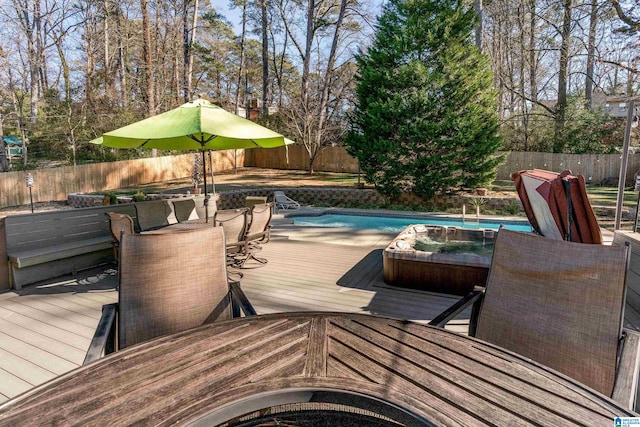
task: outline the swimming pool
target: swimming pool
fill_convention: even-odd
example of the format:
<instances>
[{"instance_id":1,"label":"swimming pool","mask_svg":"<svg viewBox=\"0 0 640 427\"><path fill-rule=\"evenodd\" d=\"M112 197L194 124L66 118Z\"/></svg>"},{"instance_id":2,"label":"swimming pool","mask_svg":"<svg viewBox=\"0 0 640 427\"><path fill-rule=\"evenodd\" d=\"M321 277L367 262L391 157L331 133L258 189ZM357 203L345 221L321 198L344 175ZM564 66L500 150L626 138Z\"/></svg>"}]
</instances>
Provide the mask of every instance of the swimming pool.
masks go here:
<instances>
[{"instance_id":1,"label":"swimming pool","mask_svg":"<svg viewBox=\"0 0 640 427\"><path fill-rule=\"evenodd\" d=\"M506 221L468 220L463 223L461 219L455 218L427 217L403 217L373 216L326 213L316 216L289 216L293 220L295 225L304 226L320 227L343 228L368 229L389 232L399 232L409 225L414 224L423 224L445 226L456 226L468 229L476 229L485 228L498 230L502 224L505 228L516 231L528 232L532 231L530 224L526 221Z\"/></svg>"}]
</instances>

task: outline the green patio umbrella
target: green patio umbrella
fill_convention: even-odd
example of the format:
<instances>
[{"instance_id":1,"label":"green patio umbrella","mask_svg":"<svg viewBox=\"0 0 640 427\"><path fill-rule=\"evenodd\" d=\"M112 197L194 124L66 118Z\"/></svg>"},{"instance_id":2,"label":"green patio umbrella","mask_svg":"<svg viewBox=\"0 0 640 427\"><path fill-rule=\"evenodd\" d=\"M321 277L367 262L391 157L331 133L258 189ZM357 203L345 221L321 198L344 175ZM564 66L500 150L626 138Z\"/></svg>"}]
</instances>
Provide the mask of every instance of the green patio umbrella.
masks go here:
<instances>
[{"instance_id":1,"label":"green patio umbrella","mask_svg":"<svg viewBox=\"0 0 640 427\"><path fill-rule=\"evenodd\" d=\"M212 150L244 149L257 147L270 148L288 145L294 142L282 135L258 124L229 112L203 99L199 99L184 104L176 108L106 133L101 137L89 142L115 148L154 148L164 150L201 150L205 166L205 151ZM207 194L206 171L204 172L205 206L208 199Z\"/></svg>"}]
</instances>

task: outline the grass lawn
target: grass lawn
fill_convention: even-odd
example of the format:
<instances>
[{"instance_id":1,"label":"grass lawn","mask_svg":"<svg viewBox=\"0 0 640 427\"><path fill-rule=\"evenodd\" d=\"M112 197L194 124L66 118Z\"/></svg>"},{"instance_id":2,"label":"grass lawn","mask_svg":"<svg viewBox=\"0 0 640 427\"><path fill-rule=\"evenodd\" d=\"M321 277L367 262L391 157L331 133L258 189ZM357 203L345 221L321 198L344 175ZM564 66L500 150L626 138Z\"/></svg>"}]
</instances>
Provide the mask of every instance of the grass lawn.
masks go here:
<instances>
[{"instance_id":1,"label":"grass lawn","mask_svg":"<svg viewBox=\"0 0 640 427\"><path fill-rule=\"evenodd\" d=\"M591 184L586 186L588 196L590 201L593 206L602 206L615 207L617 203L617 187L603 187ZM508 192L515 192L515 188L513 182L510 180L496 180L491 187L491 191ZM626 189L624 195L623 206L631 208L635 208L638 197L638 193L631 189Z\"/></svg>"}]
</instances>

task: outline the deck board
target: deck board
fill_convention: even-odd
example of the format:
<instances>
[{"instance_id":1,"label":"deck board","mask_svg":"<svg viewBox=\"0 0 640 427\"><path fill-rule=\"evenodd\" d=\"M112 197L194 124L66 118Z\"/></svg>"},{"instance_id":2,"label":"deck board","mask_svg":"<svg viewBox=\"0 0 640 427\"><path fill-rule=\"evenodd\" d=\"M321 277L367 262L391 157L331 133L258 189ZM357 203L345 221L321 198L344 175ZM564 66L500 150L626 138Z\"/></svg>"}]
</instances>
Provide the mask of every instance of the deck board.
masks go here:
<instances>
[{"instance_id":1,"label":"deck board","mask_svg":"<svg viewBox=\"0 0 640 427\"><path fill-rule=\"evenodd\" d=\"M3 333L0 333L0 341L5 349L10 351L17 356L37 367L41 367L54 373L60 375L70 370L75 368L77 364L64 359L49 352L45 352L37 346Z\"/></svg>"},{"instance_id":2,"label":"deck board","mask_svg":"<svg viewBox=\"0 0 640 427\"><path fill-rule=\"evenodd\" d=\"M76 324L63 318L31 310L25 310L15 311L17 304L9 303L0 308L0 317L3 321L14 325L52 338L60 341L70 346L80 349L84 347L84 339L90 340L92 336L91 329L85 326Z\"/></svg>"},{"instance_id":3,"label":"deck board","mask_svg":"<svg viewBox=\"0 0 640 427\"><path fill-rule=\"evenodd\" d=\"M11 300L3 304L3 308L47 323L51 322L55 319L55 324L62 329L84 336L91 338L93 336L95 325L87 308L84 313L60 307L47 299L26 297L24 298Z\"/></svg>"},{"instance_id":4,"label":"deck board","mask_svg":"<svg viewBox=\"0 0 640 427\"><path fill-rule=\"evenodd\" d=\"M34 385L27 382L14 375L10 372L0 369L0 396L5 400L9 399L23 392L30 390Z\"/></svg>"},{"instance_id":5,"label":"deck board","mask_svg":"<svg viewBox=\"0 0 640 427\"><path fill-rule=\"evenodd\" d=\"M11 353L0 348L0 369L15 372L20 379L32 385L32 386L40 384L56 377L57 375L49 370L33 364L17 355Z\"/></svg>"}]
</instances>

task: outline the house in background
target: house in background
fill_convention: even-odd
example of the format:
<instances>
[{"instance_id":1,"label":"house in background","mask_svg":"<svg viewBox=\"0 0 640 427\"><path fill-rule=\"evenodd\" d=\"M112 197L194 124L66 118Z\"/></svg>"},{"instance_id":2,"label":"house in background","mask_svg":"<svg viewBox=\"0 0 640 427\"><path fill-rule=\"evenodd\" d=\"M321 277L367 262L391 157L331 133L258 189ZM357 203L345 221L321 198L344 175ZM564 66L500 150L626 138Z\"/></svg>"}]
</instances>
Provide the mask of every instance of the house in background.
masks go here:
<instances>
[{"instance_id":1,"label":"house in background","mask_svg":"<svg viewBox=\"0 0 640 427\"><path fill-rule=\"evenodd\" d=\"M239 106L237 115L254 121L258 119L261 113L262 109L262 101L258 99L251 99L249 102L250 110L250 114L247 118L247 110L246 106ZM278 112L278 107L275 105L269 105L268 108L268 114L270 115L274 114Z\"/></svg>"},{"instance_id":2,"label":"house in background","mask_svg":"<svg viewBox=\"0 0 640 427\"><path fill-rule=\"evenodd\" d=\"M615 119L626 119L628 114L627 109L627 103L619 100L627 97L626 93L616 93L608 95L598 88L593 93L592 103L594 107L600 107L611 117Z\"/></svg>"}]
</instances>

